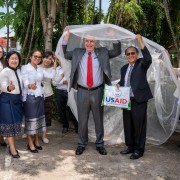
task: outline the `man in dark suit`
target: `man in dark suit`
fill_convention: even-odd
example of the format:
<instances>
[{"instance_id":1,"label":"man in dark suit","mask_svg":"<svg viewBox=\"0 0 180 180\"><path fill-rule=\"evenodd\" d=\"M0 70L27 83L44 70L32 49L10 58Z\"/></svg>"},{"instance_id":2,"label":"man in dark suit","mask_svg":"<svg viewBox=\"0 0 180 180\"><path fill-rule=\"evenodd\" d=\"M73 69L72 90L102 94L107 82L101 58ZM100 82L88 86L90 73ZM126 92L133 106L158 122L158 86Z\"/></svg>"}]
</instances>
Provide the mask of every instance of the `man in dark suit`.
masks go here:
<instances>
[{"instance_id":1,"label":"man in dark suit","mask_svg":"<svg viewBox=\"0 0 180 180\"><path fill-rule=\"evenodd\" d=\"M103 95L103 89L104 83L111 85L111 74L110 67L109 58L113 58L121 54L121 43L119 42L113 43L113 49L109 51L106 47L95 48L96 41L93 37L87 36L85 38L85 42L84 44L85 48L76 48L72 51L66 51L67 45L69 38L70 34L69 29L64 37L63 46L64 55L66 59L72 60L71 66L70 83L70 89L73 88L77 89L77 98L78 120L79 124L78 125L78 146L76 150L76 155L81 155L85 149L88 141L88 120L90 111L92 111L93 116L95 124L96 140L96 149L100 154L105 155L107 154L106 150L104 147L104 143L103 139L104 135L103 116L103 106L101 106Z\"/></svg>"},{"instance_id":2,"label":"man in dark suit","mask_svg":"<svg viewBox=\"0 0 180 180\"><path fill-rule=\"evenodd\" d=\"M120 82L116 86L118 87L123 86L130 87L131 111L124 109L123 112L123 118L125 138L125 143L128 148L120 152L120 154L128 154L132 153L129 159L137 159L144 155L143 154L145 149L146 134L147 114L147 101L153 97L146 77L147 71L150 66L152 62L152 58L149 52L142 39L141 35L136 35L136 39L140 45L143 58L139 58L138 55L139 53L137 48L133 46L128 47L125 52L128 62L129 63L121 68L121 78Z\"/></svg>"}]
</instances>

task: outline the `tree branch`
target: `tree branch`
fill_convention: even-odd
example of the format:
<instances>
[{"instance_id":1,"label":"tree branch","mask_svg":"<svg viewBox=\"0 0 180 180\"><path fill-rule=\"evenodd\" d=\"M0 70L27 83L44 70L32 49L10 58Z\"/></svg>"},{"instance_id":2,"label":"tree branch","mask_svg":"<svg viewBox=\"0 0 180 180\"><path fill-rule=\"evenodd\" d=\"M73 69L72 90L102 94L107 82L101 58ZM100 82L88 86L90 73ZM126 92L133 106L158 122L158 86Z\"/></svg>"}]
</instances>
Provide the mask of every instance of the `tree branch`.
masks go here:
<instances>
[{"instance_id":1,"label":"tree branch","mask_svg":"<svg viewBox=\"0 0 180 180\"><path fill-rule=\"evenodd\" d=\"M43 4L43 0L40 0L40 15L43 29L43 33L44 37L45 37L47 29L46 19L46 15Z\"/></svg>"}]
</instances>

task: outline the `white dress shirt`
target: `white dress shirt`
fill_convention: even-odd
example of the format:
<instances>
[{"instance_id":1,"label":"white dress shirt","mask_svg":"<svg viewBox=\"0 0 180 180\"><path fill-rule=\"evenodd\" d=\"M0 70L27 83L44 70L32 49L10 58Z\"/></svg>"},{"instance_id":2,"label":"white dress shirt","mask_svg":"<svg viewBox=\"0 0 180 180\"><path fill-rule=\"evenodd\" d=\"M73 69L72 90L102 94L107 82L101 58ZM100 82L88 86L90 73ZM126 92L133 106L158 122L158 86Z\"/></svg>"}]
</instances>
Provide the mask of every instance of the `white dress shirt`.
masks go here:
<instances>
[{"instance_id":1,"label":"white dress shirt","mask_svg":"<svg viewBox=\"0 0 180 180\"><path fill-rule=\"evenodd\" d=\"M52 79L52 78L43 77L42 83L44 87L43 86L44 90L44 96L47 97L54 95L53 94L53 90L51 85ZM45 68L41 66L38 67L44 69L42 70L48 73L52 73L50 72L54 71L53 67L47 68Z\"/></svg>"},{"instance_id":2,"label":"white dress shirt","mask_svg":"<svg viewBox=\"0 0 180 180\"><path fill-rule=\"evenodd\" d=\"M62 78L62 76L61 76L64 72L62 68L63 67L58 66L56 69L56 74L52 80L52 83L57 89L62 90L67 90L68 89L68 85L67 84L63 84L63 81L67 80L65 76Z\"/></svg>"},{"instance_id":3,"label":"white dress shirt","mask_svg":"<svg viewBox=\"0 0 180 180\"><path fill-rule=\"evenodd\" d=\"M23 96L30 95L34 95L35 97L42 96L44 95L44 91L43 87L41 83L42 83L43 78L45 78L45 77L50 79L54 77L55 73L55 70L48 72L44 70L38 66L37 69L33 67L29 62L27 65L22 66L22 70L21 70L24 87L24 89ZM28 85L31 84L36 83L37 88L35 90L31 89L28 88ZM25 102L26 98L26 97L24 97L23 99Z\"/></svg>"},{"instance_id":4,"label":"white dress shirt","mask_svg":"<svg viewBox=\"0 0 180 180\"><path fill-rule=\"evenodd\" d=\"M20 90L17 77L16 78L15 71L7 67L5 68L0 72L0 76L1 90L3 92L13 94L20 94ZM14 90L9 92L7 89L7 88L9 85L11 81L12 81L15 86L15 89ZM20 82L21 90L22 88L22 81L21 72L19 68L17 71L17 74Z\"/></svg>"},{"instance_id":5,"label":"white dress shirt","mask_svg":"<svg viewBox=\"0 0 180 180\"><path fill-rule=\"evenodd\" d=\"M3 66L1 60L0 63L0 73L3 69Z\"/></svg>"},{"instance_id":6,"label":"white dress shirt","mask_svg":"<svg viewBox=\"0 0 180 180\"><path fill-rule=\"evenodd\" d=\"M97 57L95 53L93 51L91 54L92 58L92 62L93 76L93 86L91 87L96 87L102 84L103 82L103 72ZM78 79L77 83L82 86L88 88L87 83L87 72L88 56L88 52L87 52L83 55L82 59L79 64L78 69Z\"/></svg>"},{"instance_id":7,"label":"white dress shirt","mask_svg":"<svg viewBox=\"0 0 180 180\"><path fill-rule=\"evenodd\" d=\"M129 65L126 72L125 79L125 86L127 86L127 82L128 76L130 70L130 66L132 65L133 66L132 71L134 67L134 64L130 64ZM131 84L130 85L130 97L134 97L134 95L132 91Z\"/></svg>"},{"instance_id":8,"label":"white dress shirt","mask_svg":"<svg viewBox=\"0 0 180 180\"><path fill-rule=\"evenodd\" d=\"M3 69L3 66L1 60L0 63L0 73ZM1 83L0 86L0 94L2 92L1 89Z\"/></svg>"}]
</instances>

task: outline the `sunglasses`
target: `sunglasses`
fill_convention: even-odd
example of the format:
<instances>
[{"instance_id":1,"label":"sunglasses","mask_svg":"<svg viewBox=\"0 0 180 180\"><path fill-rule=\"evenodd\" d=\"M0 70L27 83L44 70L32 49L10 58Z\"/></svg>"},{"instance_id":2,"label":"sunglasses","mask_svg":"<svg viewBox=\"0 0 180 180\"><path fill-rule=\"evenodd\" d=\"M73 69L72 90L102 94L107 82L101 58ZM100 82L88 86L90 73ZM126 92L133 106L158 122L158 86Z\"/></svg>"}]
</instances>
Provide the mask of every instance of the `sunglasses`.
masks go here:
<instances>
[{"instance_id":1,"label":"sunglasses","mask_svg":"<svg viewBox=\"0 0 180 180\"><path fill-rule=\"evenodd\" d=\"M126 56L135 55L137 53L133 52L128 52L130 53L126 53Z\"/></svg>"},{"instance_id":2,"label":"sunglasses","mask_svg":"<svg viewBox=\"0 0 180 180\"><path fill-rule=\"evenodd\" d=\"M41 58L43 57L34 55L32 56L36 59L43 59Z\"/></svg>"}]
</instances>

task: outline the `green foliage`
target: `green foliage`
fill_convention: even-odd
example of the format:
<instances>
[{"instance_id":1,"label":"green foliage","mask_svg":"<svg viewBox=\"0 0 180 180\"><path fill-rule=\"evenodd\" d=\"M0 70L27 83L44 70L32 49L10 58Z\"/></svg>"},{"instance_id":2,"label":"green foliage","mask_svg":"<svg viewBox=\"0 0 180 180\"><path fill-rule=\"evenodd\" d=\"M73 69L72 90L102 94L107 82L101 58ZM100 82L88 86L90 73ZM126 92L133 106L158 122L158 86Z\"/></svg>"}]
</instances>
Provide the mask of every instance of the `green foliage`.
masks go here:
<instances>
[{"instance_id":1,"label":"green foliage","mask_svg":"<svg viewBox=\"0 0 180 180\"><path fill-rule=\"evenodd\" d=\"M162 26L167 25L164 21L166 17L165 16L164 9L162 5L162 4L157 1L141 0L140 2L140 6L141 6L144 13L145 19L145 21L141 21L141 29L140 33L144 36L152 40L158 42L156 43L161 43L162 37L162 36L164 29L162 29Z\"/></svg>"},{"instance_id":2,"label":"green foliage","mask_svg":"<svg viewBox=\"0 0 180 180\"><path fill-rule=\"evenodd\" d=\"M136 0L131 0L125 4L124 11L122 17L122 19L121 26L125 28L130 30L131 31L136 32L140 30L141 28L141 23L144 19L144 14L141 7L137 4ZM121 0L120 7L118 7L118 2L116 2L113 6L112 12L110 18L110 23L115 24L117 13L119 8L122 8L123 4L123 0L122 2ZM108 17L104 18L107 19L107 18Z\"/></svg>"},{"instance_id":3,"label":"green foliage","mask_svg":"<svg viewBox=\"0 0 180 180\"><path fill-rule=\"evenodd\" d=\"M121 26L127 29L128 29L136 34L139 33L148 38L166 47L173 42L171 34L166 18L164 9L163 2L162 0L139 0L141 1L133 0L128 0L130 1L126 1L124 11L122 17L122 19ZM175 32L177 38L180 40L180 1L174 0L169 0L168 2L169 4L170 14L173 28ZM120 7L118 7L118 2L113 0L111 0L112 8L113 6L112 10L109 23L115 24L116 18L117 13L119 12L118 9L122 9L123 1L125 0L120 0ZM105 18L105 23L107 20L107 15ZM109 10L110 12L110 7Z\"/></svg>"},{"instance_id":4,"label":"green foliage","mask_svg":"<svg viewBox=\"0 0 180 180\"><path fill-rule=\"evenodd\" d=\"M133 32L137 32L140 31L141 27L141 22L144 21L144 15L142 9L136 2L136 0L133 0L129 2L125 5L123 16L123 20L122 25L127 29L128 29Z\"/></svg>"},{"instance_id":5,"label":"green foliage","mask_svg":"<svg viewBox=\"0 0 180 180\"><path fill-rule=\"evenodd\" d=\"M5 26L7 26L12 25L15 20L14 15L14 14L13 12L5 13L4 12L0 12L0 29ZM6 5L6 1L0 0L0 7L5 7L9 6L7 7L13 8L13 3L14 5L15 0L11 0L7 1L7 3Z\"/></svg>"},{"instance_id":6,"label":"green foliage","mask_svg":"<svg viewBox=\"0 0 180 180\"><path fill-rule=\"evenodd\" d=\"M172 39L165 15L162 0L128 0L125 4L124 13L123 11L121 26L135 33L139 33L148 38L166 47L172 43ZM16 39L19 39L21 44L23 44L27 29L30 17L32 6L33 0L9 0L9 6L14 9L14 13L6 14L0 11L0 28L7 25L12 24L14 28L15 32ZM67 25L82 24L84 23L84 18L86 12L86 19L87 24L91 24L91 22L93 11L93 0L88 0L88 7L85 13L84 1L80 0L68 0L67 16L65 17ZM42 26L40 16L40 12L39 1L36 1L36 13L35 32L33 44L33 49L35 48L40 50L44 50L44 40ZM170 14L173 28L175 32L177 38L180 39L180 1L174 0L168 0L170 12ZM60 14L58 10L56 16L56 21L54 27L53 38L53 50L55 50L58 41L63 31L60 21ZM119 12L118 10L122 8L124 0L120 0L120 7L118 7L118 1L112 0L108 0L112 3L112 10L109 23L115 24L117 12ZM98 8L95 8L94 14L93 25L98 23L99 12ZM32 23L30 29L28 42L30 42L30 39L32 31ZM5 0L0 0L0 6L5 6ZM67 9L65 8L65 0L62 0L63 4L63 10ZM28 48L28 44L25 49L25 54L27 54ZM47 6L47 0L44 1L44 6ZM13 3L15 3L17 7L13 8ZM107 20L107 16L104 18L106 23Z\"/></svg>"},{"instance_id":7,"label":"green foliage","mask_svg":"<svg viewBox=\"0 0 180 180\"><path fill-rule=\"evenodd\" d=\"M94 0L89 0L88 4L87 13L86 11L87 15L87 24L91 24L92 17L93 15L93 10L94 12L94 16L92 25L93 24L98 24L99 22L99 10L96 6L94 10L93 7L94 9ZM104 16L103 11L101 11L101 16L103 21Z\"/></svg>"},{"instance_id":8,"label":"green foliage","mask_svg":"<svg viewBox=\"0 0 180 180\"><path fill-rule=\"evenodd\" d=\"M4 0L0 0L0 7L4 7Z\"/></svg>"},{"instance_id":9,"label":"green foliage","mask_svg":"<svg viewBox=\"0 0 180 180\"><path fill-rule=\"evenodd\" d=\"M69 25L74 24L72 25L79 24L83 24L84 16L84 10L83 12L84 6L84 2L81 0L69 0L68 5L67 20L67 21Z\"/></svg>"},{"instance_id":10,"label":"green foliage","mask_svg":"<svg viewBox=\"0 0 180 180\"><path fill-rule=\"evenodd\" d=\"M13 25L15 33L15 37L19 40L21 45L23 45L26 33L30 18L32 7L33 1L31 0L26 1L26 2L23 0L17 0L16 7L14 8L15 14L17 21L14 22ZM35 31L33 40L32 49L37 49L41 51L44 50L44 40L43 36L41 20L40 18L39 1L37 1L36 4L36 13L35 28L34 32ZM27 43L28 42L30 42L33 26L33 25L31 22L30 30ZM22 56L26 57L29 49L29 43L25 48L24 55Z\"/></svg>"},{"instance_id":11,"label":"green foliage","mask_svg":"<svg viewBox=\"0 0 180 180\"><path fill-rule=\"evenodd\" d=\"M145 17L146 21L142 22L142 30L139 32L148 38L164 46L165 47L167 47L173 42L169 26L168 25L165 14L164 7L162 3L162 0L157 1L153 0L149 1L150 0L141 0L140 2L140 6L141 6L145 15ZM173 28L174 31L177 37L179 37L180 35L180 1L172 0L170 0L168 6L169 4L170 15Z\"/></svg>"}]
</instances>

